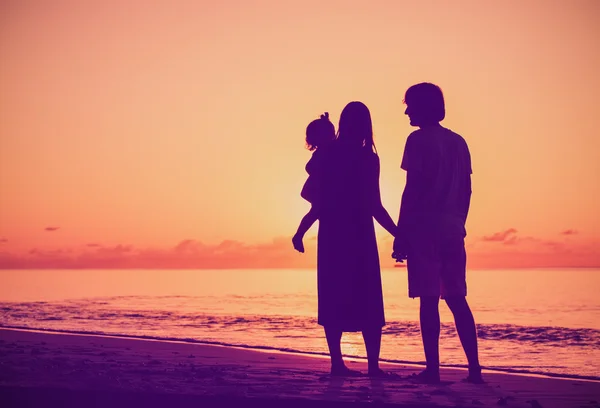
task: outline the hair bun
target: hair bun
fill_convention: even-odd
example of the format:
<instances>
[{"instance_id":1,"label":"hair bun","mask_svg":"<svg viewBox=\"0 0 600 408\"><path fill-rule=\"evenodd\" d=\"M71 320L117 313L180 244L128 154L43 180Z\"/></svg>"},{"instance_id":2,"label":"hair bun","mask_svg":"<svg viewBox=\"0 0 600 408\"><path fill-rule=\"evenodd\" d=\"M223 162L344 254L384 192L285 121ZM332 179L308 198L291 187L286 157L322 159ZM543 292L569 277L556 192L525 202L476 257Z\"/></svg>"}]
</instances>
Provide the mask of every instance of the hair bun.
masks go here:
<instances>
[{"instance_id":1,"label":"hair bun","mask_svg":"<svg viewBox=\"0 0 600 408\"><path fill-rule=\"evenodd\" d=\"M326 112L325 113L320 115L320 119L324 120L328 120L329 122L329 114L330 113Z\"/></svg>"}]
</instances>

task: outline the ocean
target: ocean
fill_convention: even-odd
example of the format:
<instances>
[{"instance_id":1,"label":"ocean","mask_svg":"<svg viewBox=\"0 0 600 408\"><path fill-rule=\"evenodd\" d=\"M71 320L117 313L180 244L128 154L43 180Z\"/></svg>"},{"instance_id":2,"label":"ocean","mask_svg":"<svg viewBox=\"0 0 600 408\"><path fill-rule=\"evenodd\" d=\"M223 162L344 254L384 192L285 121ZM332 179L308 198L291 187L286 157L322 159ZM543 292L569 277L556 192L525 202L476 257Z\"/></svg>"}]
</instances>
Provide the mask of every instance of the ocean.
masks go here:
<instances>
[{"instance_id":1,"label":"ocean","mask_svg":"<svg viewBox=\"0 0 600 408\"><path fill-rule=\"evenodd\" d=\"M312 270L273 270L0 270L0 326L65 332L102 334L211 343L319 354L327 354L327 346L322 329L317 323L316 271ZM481 363L485 368L511 372L520 372L600 379L600 269L528 269L524 270L473 270L468 272L468 299L477 322ZM407 297L406 270L400 267L382 270L387 325L383 329L381 360L417 363L424 362L418 320L419 300ZM440 354L442 364L448 366L466 366L466 360L455 331L451 313L442 301L440 305L442 323ZM343 337L343 354L360 358L366 356L361 333L346 333Z\"/></svg>"}]
</instances>

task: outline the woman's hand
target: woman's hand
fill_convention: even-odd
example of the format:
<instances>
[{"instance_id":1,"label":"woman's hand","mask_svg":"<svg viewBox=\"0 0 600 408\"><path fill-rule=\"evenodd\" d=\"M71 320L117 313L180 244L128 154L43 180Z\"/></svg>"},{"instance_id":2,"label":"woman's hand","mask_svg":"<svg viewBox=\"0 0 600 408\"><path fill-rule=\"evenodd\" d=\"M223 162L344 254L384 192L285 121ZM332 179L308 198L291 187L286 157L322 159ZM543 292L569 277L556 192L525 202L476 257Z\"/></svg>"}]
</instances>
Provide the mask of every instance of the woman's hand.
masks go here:
<instances>
[{"instance_id":1,"label":"woman's hand","mask_svg":"<svg viewBox=\"0 0 600 408\"><path fill-rule=\"evenodd\" d=\"M303 243L303 236L297 234L293 236L292 241L292 242L294 249L301 253L304 253L305 251Z\"/></svg>"}]
</instances>

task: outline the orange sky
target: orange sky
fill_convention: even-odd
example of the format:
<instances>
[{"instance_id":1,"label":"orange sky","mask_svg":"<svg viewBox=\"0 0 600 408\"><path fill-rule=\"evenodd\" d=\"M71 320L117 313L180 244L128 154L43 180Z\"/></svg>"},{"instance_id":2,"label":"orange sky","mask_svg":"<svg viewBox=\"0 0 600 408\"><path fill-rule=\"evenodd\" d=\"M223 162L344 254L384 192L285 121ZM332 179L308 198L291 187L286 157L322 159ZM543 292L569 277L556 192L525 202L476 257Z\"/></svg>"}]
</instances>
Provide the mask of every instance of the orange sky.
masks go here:
<instances>
[{"instance_id":1,"label":"orange sky","mask_svg":"<svg viewBox=\"0 0 600 408\"><path fill-rule=\"evenodd\" d=\"M294 253L288 240L308 206L299 196L310 154L304 147L304 128L323 111L329 111L336 126L341 109L351 100L361 100L371 109L382 166L381 185L384 205L395 219L405 179L399 165L407 135L413 130L403 114L402 95L409 85L426 80L440 85L446 94L447 118L443 124L463 135L471 147L474 196L468 226L471 258L477 266L600 265L600 135L595 125L600 91L600 3L593 0L555 1L339 1L64 1L40 2L11 0L0 3L0 267L63 265L76 259L92 259L79 265L106 266L116 257L130 266L160 264L164 266L304 266L314 262L314 251L303 257Z\"/></svg>"}]
</instances>

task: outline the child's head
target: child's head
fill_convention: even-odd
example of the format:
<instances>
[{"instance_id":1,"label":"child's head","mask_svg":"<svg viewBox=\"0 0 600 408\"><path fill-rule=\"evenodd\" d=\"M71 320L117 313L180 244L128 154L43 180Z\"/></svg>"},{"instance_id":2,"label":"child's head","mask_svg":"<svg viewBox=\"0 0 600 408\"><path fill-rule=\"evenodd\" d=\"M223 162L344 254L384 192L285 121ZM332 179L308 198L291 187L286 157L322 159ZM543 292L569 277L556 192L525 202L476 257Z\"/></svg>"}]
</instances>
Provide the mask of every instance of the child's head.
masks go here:
<instances>
[{"instance_id":1,"label":"child's head","mask_svg":"<svg viewBox=\"0 0 600 408\"><path fill-rule=\"evenodd\" d=\"M318 119L311 122L306 129L306 144L308 149L312 151L334 140L335 140L335 128L329 119L329 114L327 112Z\"/></svg>"}]
</instances>

